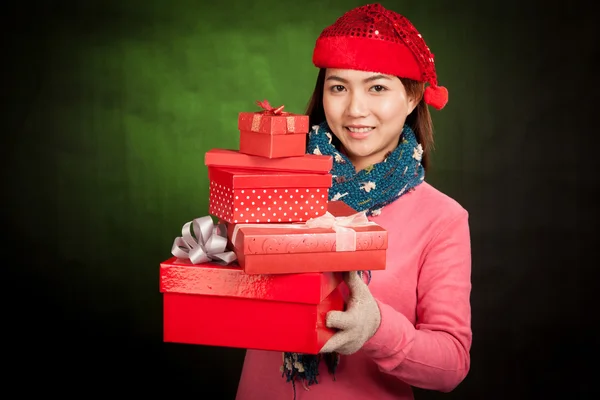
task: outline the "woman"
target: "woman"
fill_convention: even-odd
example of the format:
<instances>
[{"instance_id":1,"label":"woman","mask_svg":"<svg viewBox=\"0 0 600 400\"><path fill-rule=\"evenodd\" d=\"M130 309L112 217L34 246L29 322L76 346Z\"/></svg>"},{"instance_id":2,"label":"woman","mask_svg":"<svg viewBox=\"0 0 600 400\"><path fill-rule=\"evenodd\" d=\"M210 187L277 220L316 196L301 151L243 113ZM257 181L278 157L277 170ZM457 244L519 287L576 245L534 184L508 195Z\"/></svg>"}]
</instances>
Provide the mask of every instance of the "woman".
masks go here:
<instances>
[{"instance_id":1,"label":"woman","mask_svg":"<svg viewBox=\"0 0 600 400\"><path fill-rule=\"evenodd\" d=\"M326 363L307 356L285 354L281 375L282 355L276 352L248 351L238 390L237 400L292 398L292 390L296 399L413 399L411 386L446 392L453 390L466 376L470 367L471 326L470 295L471 256L468 214L459 204L427 183L424 178L433 141L432 126L428 106L441 110L447 102L447 90L438 86L433 57L421 36L407 19L375 3L351 10L322 32L314 48L313 63L321 69L308 111L313 129L309 136L308 153L333 155L331 200L340 199L358 211L365 211L370 219L388 230L387 269L363 276L355 272L346 275L347 307L345 312L332 311L327 316L327 325L339 330L321 349Z\"/></svg>"}]
</instances>

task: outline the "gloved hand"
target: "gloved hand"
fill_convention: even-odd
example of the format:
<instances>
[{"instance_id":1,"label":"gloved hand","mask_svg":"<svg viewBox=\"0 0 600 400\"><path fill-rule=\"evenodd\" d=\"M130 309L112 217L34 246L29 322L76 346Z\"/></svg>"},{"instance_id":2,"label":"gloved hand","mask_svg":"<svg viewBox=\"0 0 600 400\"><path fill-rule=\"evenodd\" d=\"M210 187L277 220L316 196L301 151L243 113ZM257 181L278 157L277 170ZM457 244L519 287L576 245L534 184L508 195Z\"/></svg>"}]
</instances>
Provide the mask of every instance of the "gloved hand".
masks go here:
<instances>
[{"instance_id":1,"label":"gloved hand","mask_svg":"<svg viewBox=\"0 0 600 400\"><path fill-rule=\"evenodd\" d=\"M347 307L346 311L331 311L327 314L326 321L326 326L330 328L335 328L340 329L325 344L320 352L325 353L336 352L340 354L347 355L357 352L363 345L367 341L375 334L379 327L381 319L380 310L367 285L356 270L345 274L344 279L350 291Z\"/></svg>"}]
</instances>

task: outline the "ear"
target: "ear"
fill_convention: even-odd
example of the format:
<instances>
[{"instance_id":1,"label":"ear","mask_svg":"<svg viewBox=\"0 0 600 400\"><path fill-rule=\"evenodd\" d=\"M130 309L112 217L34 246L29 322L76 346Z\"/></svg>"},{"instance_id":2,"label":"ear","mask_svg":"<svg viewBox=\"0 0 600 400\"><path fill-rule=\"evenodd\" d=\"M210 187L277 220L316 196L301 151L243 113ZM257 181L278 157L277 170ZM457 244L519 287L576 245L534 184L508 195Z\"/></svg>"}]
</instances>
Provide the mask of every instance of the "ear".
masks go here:
<instances>
[{"instance_id":1,"label":"ear","mask_svg":"<svg viewBox=\"0 0 600 400\"><path fill-rule=\"evenodd\" d=\"M422 97L423 96L409 96L407 99L407 116L411 114L417 106L420 101Z\"/></svg>"}]
</instances>

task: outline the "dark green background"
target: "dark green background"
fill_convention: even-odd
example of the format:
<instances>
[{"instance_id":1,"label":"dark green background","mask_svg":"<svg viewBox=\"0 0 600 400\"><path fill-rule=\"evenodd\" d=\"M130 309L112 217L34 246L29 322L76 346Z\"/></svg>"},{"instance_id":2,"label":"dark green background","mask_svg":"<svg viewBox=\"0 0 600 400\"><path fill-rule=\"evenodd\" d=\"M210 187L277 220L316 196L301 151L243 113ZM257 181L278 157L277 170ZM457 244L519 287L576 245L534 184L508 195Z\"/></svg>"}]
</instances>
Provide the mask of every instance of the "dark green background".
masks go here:
<instances>
[{"instance_id":1,"label":"dark green background","mask_svg":"<svg viewBox=\"0 0 600 400\"><path fill-rule=\"evenodd\" d=\"M4 10L5 39L3 86L4 114L2 156L5 287L10 296L5 303L5 347L13 356L8 367L25 384L19 387L54 394L74 392L189 394L196 398L233 398L244 351L162 343L161 297L158 291L158 263L170 256L171 244L185 222L207 213L208 184L202 156L212 147L238 148L237 112L255 110L254 101L266 99L293 112L303 112L313 88L317 70L311 65L312 46L320 31L348 9L364 3L356 1L219 1L207 6L197 1L83 1L12 4ZM591 76L591 60L599 54L593 40L596 31L586 10L571 1L555 10L528 2L478 3L474 1L385 1L381 3L410 17L435 53L440 83L450 90L450 104L441 112L433 111L437 147L428 181L459 201L470 211L473 237L473 368L464 383L449 396L419 391L419 398L525 398L550 393L583 393L591 388L581 359L593 335L577 328L589 295L583 273L590 270L582 260L590 225L582 222L596 213L583 195L598 191L594 183L581 184L593 158L581 157L576 134L585 134L593 111L580 78ZM210 388L219 396L202 395Z\"/></svg>"}]
</instances>

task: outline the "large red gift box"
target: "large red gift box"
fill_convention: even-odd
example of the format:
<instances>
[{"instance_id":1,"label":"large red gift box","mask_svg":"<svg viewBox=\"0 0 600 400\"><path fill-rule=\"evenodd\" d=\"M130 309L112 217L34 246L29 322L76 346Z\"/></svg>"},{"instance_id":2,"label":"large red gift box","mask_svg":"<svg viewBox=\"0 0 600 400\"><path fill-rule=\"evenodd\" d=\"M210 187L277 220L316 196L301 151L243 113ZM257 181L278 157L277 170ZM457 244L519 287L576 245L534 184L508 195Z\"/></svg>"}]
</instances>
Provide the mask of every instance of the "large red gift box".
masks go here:
<instances>
[{"instance_id":1,"label":"large red gift box","mask_svg":"<svg viewBox=\"0 0 600 400\"><path fill-rule=\"evenodd\" d=\"M386 266L386 255L388 244L387 231L377 224L369 221L364 213L358 213L341 201L329 201L328 206L328 214L303 224L226 224L229 243L229 247L234 251L240 266L248 274L288 274L333 271L374 270L384 270Z\"/></svg>"},{"instance_id":2,"label":"large red gift box","mask_svg":"<svg viewBox=\"0 0 600 400\"><path fill-rule=\"evenodd\" d=\"M326 155L304 154L299 156L280 158L267 158L259 156L246 154L238 150L217 148L208 150L205 154L205 165L215 167L230 167L254 170L268 170L284 172L301 172L326 174L331 171L333 164L333 160L332 156Z\"/></svg>"},{"instance_id":3,"label":"large red gift box","mask_svg":"<svg viewBox=\"0 0 600 400\"><path fill-rule=\"evenodd\" d=\"M160 291L163 295L163 333L165 342L277 351L284 351L317 354L334 332L325 326L326 312L344 309L344 300L340 288L342 277L339 273L320 273L277 275L246 275L239 266L208 263L195 265L173 257L160 264Z\"/></svg>"},{"instance_id":4,"label":"large red gift box","mask_svg":"<svg viewBox=\"0 0 600 400\"><path fill-rule=\"evenodd\" d=\"M208 174L210 183L209 192L209 213L224 221L232 223L258 223L301 222L326 213L328 205L328 194L332 184L332 174L290 172L261 170L254 171L241 168L215 167L208 166Z\"/></svg>"}]
</instances>

